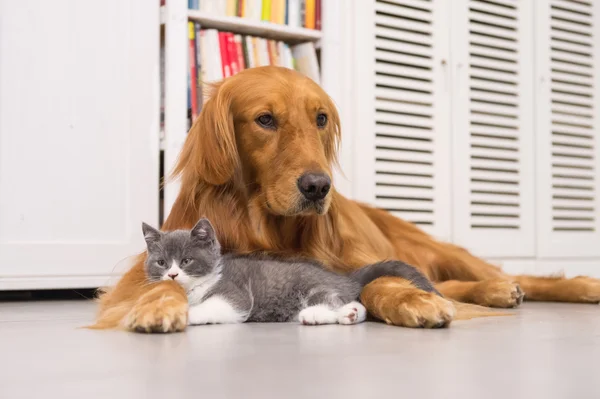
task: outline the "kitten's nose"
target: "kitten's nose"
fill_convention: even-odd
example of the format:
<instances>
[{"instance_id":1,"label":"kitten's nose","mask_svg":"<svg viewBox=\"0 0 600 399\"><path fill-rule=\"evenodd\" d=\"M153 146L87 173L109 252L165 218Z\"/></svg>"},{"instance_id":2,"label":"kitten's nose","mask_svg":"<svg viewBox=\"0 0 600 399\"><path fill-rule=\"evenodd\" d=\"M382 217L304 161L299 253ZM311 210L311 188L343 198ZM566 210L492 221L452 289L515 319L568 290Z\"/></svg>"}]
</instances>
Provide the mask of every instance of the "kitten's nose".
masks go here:
<instances>
[{"instance_id":1,"label":"kitten's nose","mask_svg":"<svg viewBox=\"0 0 600 399\"><path fill-rule=\"evenodd\" d=\"M178 275L178 273L169 273L168 276L169 277L174 280Z\"/></svg>"}]
</instances>

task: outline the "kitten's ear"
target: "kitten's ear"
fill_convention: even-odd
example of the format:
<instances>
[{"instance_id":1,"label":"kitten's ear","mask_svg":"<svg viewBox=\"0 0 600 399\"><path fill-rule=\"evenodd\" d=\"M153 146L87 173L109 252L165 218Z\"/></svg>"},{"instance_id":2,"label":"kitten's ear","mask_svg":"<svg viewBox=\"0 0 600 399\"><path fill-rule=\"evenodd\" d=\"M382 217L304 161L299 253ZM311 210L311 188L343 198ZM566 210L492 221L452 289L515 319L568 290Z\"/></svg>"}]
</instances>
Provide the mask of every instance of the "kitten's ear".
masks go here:
<instances>
[{"instance_id":1,"label":"kitten's ear","mask_svg":"<svg viewBox=\"0 0 600 399\"><path fill-rule=\"evenodd\" d=\"M208 242L206 243L212 242L216 240L214 228L210 222L207 218L201 218L193 228L190 233L192 237L197 239L203 242Z\"/></svg>"},{"instance_id":2,"label":"kitten's ear","mask_svg":"<svg viewBox=\"0 0 600 399\"><path fill-rule=\"evenodd\" d=\"M142 229L144 236L146 242L148 246L150 246L160 240L161 236L161 232L158 230L143 222L142 225Z\"/></svg>"}]
</instances>

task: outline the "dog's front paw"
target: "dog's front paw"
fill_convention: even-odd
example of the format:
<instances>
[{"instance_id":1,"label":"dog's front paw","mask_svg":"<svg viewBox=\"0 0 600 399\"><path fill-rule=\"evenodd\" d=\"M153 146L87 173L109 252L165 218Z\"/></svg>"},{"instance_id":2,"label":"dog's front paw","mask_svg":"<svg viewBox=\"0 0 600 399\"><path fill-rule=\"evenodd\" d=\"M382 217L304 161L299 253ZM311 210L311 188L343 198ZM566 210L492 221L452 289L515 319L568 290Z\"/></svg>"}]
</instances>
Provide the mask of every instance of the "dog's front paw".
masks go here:
<instances>
[{"instance_id":1,"label":"dog's front paw","mask_svg":"<svg viewBox=\"0 0 600 399\"><path fill-rule=\"evenodd\" d=\"M438 295L415 288L406 280L390 277L384 277L376 280L365 287L361 295L361 300L371 314L389 324L400 326L418 328L440 328L449 326L456 313L454 306L451 302Z\"/></svg>"},{"instance_id":2,"label":"dog's front paw","mask_svg":"<svg viewBox=\"0 0 600 399\"><path fill-rule=\"evenodd\" d=\"M161 283L138 299L137 303L123 320L123 327L132 331L148 333L163 333L183 331L187 327L188 313L188 304L186 294L177 290L173 290L171 285Z\"/></svg>"},{"instance_id":3,"label":"dog's front paw","mask_svg":"<svg viewBox=\"0 0 600 399\"><path fill-rule=\"evenodd\" d=\"M471 293L469 302L484 306L499 308L514 308L520 305L523 301L525 294L517 283L504 280L487 280L483 281L477 282L473 288Z\"/></svg>"}]
</instances>

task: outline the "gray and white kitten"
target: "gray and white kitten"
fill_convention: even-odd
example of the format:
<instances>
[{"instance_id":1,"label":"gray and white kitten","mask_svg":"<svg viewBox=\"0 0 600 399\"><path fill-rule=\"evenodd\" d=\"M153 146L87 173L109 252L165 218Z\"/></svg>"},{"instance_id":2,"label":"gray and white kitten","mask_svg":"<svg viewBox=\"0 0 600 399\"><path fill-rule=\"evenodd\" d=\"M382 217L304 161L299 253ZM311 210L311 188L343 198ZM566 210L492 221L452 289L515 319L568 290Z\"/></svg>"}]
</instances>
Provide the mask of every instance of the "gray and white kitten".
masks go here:
<instances>
[{"instance_id":1,"label":"gray and white kitten","mask_svg":"<svg viewBox=\"0 0 600 399\"><path fill-rule=\"evenodd\" d=\"M146 273L150 281L173 280L181 284L187 292L189 303L189 325L254 322L277 322L298 321L307 325L328 324L357 324L366 319L366 309L358 300L362 287L381 276L396 276L409 279L419 288L439 294L432 285L416 268L397 261L388 261L367 266L346 276L327 270L318 263L306 260L280 260L264 256L221 254L220 245L210 222L204 217L190 230L180 230L162 233L143 222L143 231L147 245Z\"/></svg>"}]
</instances>

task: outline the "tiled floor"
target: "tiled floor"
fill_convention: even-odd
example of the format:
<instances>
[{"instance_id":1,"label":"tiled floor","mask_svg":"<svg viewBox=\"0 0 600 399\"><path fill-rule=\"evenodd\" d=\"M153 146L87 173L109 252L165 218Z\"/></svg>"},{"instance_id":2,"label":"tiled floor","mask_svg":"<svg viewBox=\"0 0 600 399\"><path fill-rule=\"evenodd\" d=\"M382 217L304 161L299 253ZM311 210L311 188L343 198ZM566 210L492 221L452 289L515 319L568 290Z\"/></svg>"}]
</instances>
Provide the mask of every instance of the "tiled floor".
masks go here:
<instances>
[{"instance_id":1,"label":"tiled floor","mask_svg":"<svg viewBox=\"0 0 600 399\"><path fill-rule=\"evenodd\" d=\"M571 399L600 398L600 306L590 305L541 304L527 303L514 316L455 322L451 328L442 330L414 330L373 323L351 326L326 326L312 327L293 324L257 324L192 327L186 333L167 335L143 335L121 332L91 331L77 328L92 320L95 308L93 303L85 301L44 301L40 302L0 302L0 398L166 398L170 399L189 398L399 398L403 399L434 398L486 399L491 398L558 398Z\"/></svg>"}]
</instances>

